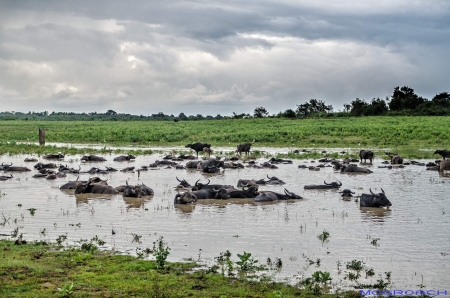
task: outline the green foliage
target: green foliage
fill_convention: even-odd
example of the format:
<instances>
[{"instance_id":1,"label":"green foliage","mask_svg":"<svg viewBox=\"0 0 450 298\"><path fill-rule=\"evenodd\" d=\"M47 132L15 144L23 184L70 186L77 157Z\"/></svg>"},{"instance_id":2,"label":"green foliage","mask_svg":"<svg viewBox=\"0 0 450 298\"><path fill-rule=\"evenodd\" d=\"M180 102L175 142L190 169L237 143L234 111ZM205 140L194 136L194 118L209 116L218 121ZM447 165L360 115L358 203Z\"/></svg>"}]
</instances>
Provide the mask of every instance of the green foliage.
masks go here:
<instances>
[{"instance_id":1,"label":"green foliage","mask_svg":"<svg viewBox=\"0 0 450 298\"><path fill-rule=\"evenodd\" d=\"M58 295L62 297L72 297L74 284L72 282L69 286L69 284L66 284L61 288L58 287L57 289L58 291Z\"/></svg>"},{"instance_id":2,"label":"green foliage","mask_svg":"<svg viewBox=\"0 0 450 298\"><path fill-rule=\"evenodd\" d=\"M157 269L163 269L165 265L166 261L167 258L170 253L170 248L166 245L168 244L163 241L163 236L160 236L158 240L154 242L153 243L153 255L155 256Z\"/></svg>"},{"instance_id":3,"label":"green foliage","mask_svg":"<svg viewBox=\"0 0 450 298\"><path fill-rule=\"evenodd\" d=\"M319 240L320 239L322 242L322 243L330 241L328 239L330 236L329 231L328 233L325 229L322 233L317 236Z\"/></svg>"},{"instance_id":4,"label":"green foliage","mask_svg":"<svg viewBox=\"0 0 450 298\"><path fill-rule=\"evenodd\" d=\"M355 260L351 260L353 261L347 263L346 268L349 269L357 271L359 271L363 269L363 265L362 261Z\"/></svg>"},{"instance_id":5,"label":"green foliage","mask_svg":"<svg viewBox=\"0 0 450 298\"><path fill-rule=\"evenodd\" d=\"M240 271L253 271L257 269L256 263L258 263L258 260L253 260L255 259L251 258L251 253L248 253L244 251L243 255L239 254L237 254L237 255L240 260L236 262L236 265L238 265Z\"/></svg>"}]
</instances>

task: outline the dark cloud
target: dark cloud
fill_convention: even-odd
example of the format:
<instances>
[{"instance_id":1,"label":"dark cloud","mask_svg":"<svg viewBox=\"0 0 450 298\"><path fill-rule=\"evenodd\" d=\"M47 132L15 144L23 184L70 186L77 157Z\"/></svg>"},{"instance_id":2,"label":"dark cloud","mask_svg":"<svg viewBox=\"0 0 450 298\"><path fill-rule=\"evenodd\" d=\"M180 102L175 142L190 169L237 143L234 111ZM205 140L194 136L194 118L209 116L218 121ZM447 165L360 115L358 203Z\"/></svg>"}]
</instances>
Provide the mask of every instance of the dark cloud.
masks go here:
<instances>
[{"instance_id":1,"label":"dark cloud","mask_svg":"<svg viewBox=\"0 0 450 298\"><path fill-rule=\"evenodd\" d=\"M251 113L256 106L264 106L272 113L291 108L312 98L320 99L334 106L336 110L357 97L369 99L391 95L394 87L407 85L415 89L419 95L430 98L437 93L448 90L447 74L450 63L447 59L450 39L450 2L446 1L390 1L381 0L377 5L358 1L210 1L55 1L3 1L0 13L0 101L5 110L40 110L88 111L113 109L122 112L141 114L158 112L175 113L229 114L233 111Z\"/></svg>"}]
</instances>

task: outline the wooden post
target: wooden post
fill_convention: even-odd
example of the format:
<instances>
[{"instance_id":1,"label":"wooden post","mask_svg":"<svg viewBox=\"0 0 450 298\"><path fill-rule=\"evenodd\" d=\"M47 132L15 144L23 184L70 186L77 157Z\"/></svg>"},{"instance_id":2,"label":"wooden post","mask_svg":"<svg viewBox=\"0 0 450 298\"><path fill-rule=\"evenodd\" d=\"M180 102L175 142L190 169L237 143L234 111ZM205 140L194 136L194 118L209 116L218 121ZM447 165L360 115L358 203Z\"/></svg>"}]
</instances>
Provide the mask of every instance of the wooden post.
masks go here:
<instances>
[{"instance_id":1,"label":"wooden post","mask_svg":"<svg viewBox=\"0 0 450 298\"><path fill-rule=\"evenodd\" d=\"M46 145L45 144L45 129L41 128L39 128L39 144L42 146Z\"/></svg>"}]
</instances>

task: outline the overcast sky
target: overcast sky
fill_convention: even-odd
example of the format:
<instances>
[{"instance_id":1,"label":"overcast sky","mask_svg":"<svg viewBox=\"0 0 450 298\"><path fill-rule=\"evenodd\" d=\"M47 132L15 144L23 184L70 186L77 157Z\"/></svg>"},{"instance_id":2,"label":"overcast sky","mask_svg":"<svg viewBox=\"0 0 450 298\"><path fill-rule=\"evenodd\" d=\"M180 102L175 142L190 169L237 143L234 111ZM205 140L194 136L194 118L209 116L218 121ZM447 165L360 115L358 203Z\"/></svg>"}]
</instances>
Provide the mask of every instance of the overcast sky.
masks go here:
<instances>
[{"instance_id":1,"label":"overcast sky","mask_svg":"<svg viewBox=\"0 0 450 298\"><path fill-rule=\"evenodd\" d=\"M112 108L115 112L147 115L159 112L174 114L230 115L234 112L253 113L254 107L263 106L273 115L314 98L333 105L335 112L357 98L368 100L390 96L396 86L410 86L419 95L429 99L441 92L450 92L450 0L389 0L367 1L345 0L318 0L154 1L147 0L125 1L110 0L68 1L0 0L0 111L44 111L105 112Z\"/></svg>"}]
</instances>

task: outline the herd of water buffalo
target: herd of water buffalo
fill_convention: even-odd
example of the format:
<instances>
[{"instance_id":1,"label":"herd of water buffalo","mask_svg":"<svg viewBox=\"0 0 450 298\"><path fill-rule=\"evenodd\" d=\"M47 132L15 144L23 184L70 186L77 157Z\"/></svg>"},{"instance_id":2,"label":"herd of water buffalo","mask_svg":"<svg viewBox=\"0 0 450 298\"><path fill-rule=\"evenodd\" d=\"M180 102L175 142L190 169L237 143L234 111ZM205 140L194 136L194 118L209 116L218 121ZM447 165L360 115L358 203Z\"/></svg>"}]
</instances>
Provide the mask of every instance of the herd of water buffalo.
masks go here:
<instances>
[{"instance_id":1,"label":"herd of water buffalo","mask_svg":"<svg viewBox=\"0 0 450 298\"><path fill-rule=\"evenodd\" d=\"M238 144L233 158L215 158L209 156L213 151L210 144L204 143L196 143L185 145L196 152L196 156L183 154L176 157L175 152L147 166L135 167L127 167L119 170L111 167L100 168L94 167L86 171L81 171L81 166L76 169L60 164L59 166L52 162L48 163L39 162L34 158L27 158L24 162L37 162L33 167L39 172L32 176L36 178L55 179L71 174L89 173L94 176L84 181L70 181L59 188L66 190L73 190L75 195L80 194L109 194L113 195L121 193L125 197L144 197L153 195L154 191L143 183L136 185L127 184L113 187L95 175L110 173L116 171L138 173L138 178L141 172L162 167L180 169L194 169L206 173L218 173L221 169L232 168L277 168L279 164L293 164L291 160L272 158L258 164L250 154L251 143ZM207 183L201 183L199 179L192 185L185 180L177 178L179 183L177 187L178 191L174 199L174 204L191 204L203 199L251 199L255 202L261 202L302 199L302 197L284 188L284 193L258 190L260 185L281 185L285 184L282 180L274 176L270 177L267 174L267 180L241 179L237 182L236 187L231 185L211 184L209 178ZM361 150L359 154L360 159L347 159L340 160L323 158L319 160L320 165L314 166L299 165L298 168L305 168L316 171L323 167L333 167L335 171L343 173L360 173L369 174L373 172L369 169L352 163L352 162L371 163L374 158L374 153L369 150ZM450 169L450 160L446 160L450 155L450 150L437 150L433 152L442 156L443 160L438 160L426 164L418 162L404 162L401 156L386 151L386 155L390 157L390 161L382 162L389 165L378 167L383 168L401 167L408 164L423 165L428 170L446 171ZM370 194L360 194L359 199L360 207L388 207L392 204L387 198L383 188L381 193L374 193L370 188ZM15 166L2 163L0 169L10 174L0 176L0 180L6 181L14 177L11 172L23 172L32 171L27 167ZM324 180L324 184L310 185L304 185L305 190L313 189L317 190L338 189L343 185L340 181L328 183ZM107 161L103 157L91 155L81 157L81 163ZM339 192L343 199L350 200L355 193L349 189L345 189ZM122 155L112 159L119 162L136 160L134 155ZM50 154L43 157L44 159L62 161L65 155L60 154ZM204 159L198 159L198 152L204 152ZM246 154L245 160L241 158L242 153ZM179 162L189 160L184 165Z\"/></svg>"}]
</instances>

